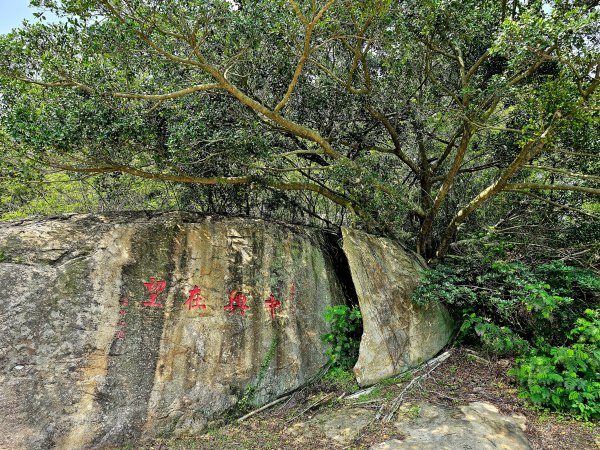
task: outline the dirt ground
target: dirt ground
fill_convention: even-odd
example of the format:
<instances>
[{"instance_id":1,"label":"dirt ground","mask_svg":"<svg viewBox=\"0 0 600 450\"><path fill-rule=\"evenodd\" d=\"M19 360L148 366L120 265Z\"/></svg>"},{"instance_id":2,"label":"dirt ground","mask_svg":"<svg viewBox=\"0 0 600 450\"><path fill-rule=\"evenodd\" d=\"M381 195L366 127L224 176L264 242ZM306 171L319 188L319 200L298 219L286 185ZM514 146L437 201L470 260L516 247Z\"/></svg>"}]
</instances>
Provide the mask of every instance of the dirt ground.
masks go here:
<instances>
[{"instance_id":1,"label":"dirt ground","mask_svg":"<svg viewBox=\"0 0 600 450\"><path fill-rule=\"evenodd\" d=\"M555 450L588 449L600 449L600 430L597 424L584 424L564 415L534 409L517 396L517 390L513 379L505 374L515 361L508 359L489 360L477 353L467 349L453 349L450 356L426 377L411 385L410 390L403 391L413 378L425 372L417 372L386 380L378 384L372 392L351 401L345 398L359 389L351 378L326 379L295 393L288 399L239 423L234 418L212 424L204 435L173 438L165 438L138 444L134 447L151 450L184 449L237 450L248 449L367 449L372 445L391 439L403 438L392 422L386 423L380 420L373 420L348 442L341 444L328 438L311 419L330 410L357 408L387 412L394 399L404 391L403 403L417 403L422 401L443 406L459 406L474 402L486 402L494 405L504 414L521 414L527 417L526 433L533 449ZM301 438L303 434L309 436L309 440Z\"/></svg>"}]
</instances>

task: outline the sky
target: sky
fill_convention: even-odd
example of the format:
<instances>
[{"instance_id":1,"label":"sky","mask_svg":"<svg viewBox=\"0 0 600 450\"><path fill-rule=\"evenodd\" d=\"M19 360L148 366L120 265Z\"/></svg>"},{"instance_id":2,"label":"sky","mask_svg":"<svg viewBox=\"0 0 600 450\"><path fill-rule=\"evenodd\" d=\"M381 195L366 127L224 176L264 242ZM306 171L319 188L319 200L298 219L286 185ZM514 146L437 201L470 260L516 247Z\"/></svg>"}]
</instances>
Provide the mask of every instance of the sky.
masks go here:
<instances>
[{"instance_id":1,"label":"sky","mask_svg":"<svg viewBox=\"0 0 600 450\"><path fill-rule=\"evenodd\" d=\"M35 19L32 14L37 10L29 7L29 0L0 0L0 34L4 34L8 32L13 28L20 26L23 19Z\"/></svg>"}]
</instances>

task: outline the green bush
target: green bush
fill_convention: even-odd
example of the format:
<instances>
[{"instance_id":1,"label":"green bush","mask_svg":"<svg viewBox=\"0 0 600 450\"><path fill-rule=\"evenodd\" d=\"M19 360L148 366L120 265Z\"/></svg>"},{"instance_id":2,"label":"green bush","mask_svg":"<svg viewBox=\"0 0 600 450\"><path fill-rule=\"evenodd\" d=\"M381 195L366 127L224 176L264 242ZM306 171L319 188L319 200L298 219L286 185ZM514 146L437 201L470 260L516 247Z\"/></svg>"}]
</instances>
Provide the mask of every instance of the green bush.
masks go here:
<instances>
[{"instance_id":1,"label":"green bush","mask_svg":"<svg viewBox=\"0 0 600 450\"><path fill-rule=\"evenodd\" d=\"M321 336L321 341L331 344L330 350L326 351L333 368L347 370L353 367L357 360L362 332L362 319L360 309L356 306L351 308L345 305L336 305L338 306L328 307L325 312L325 320L330 324L331 332Z\"/></svg>"},{"instance_id":2,"label":"green bush","mask_svg":"<svg viewBox=\"0 0 600 450\"><path fill-rule=\"evenodd\" d=\"M595 420L600 418L600 310L587 310L584 317L577 319L575 326L568 335L571 345L567 346L542 346L527 356L517 359L517 366L508 373L515 375L520 385L520 396L529 399L533 404L571 413L584 420Z\"/></svg>"},{"instance_id":3,"label":"green bush","mask_svg":"<svg viewBox=\"0 0 600 450\"><path fill-rule=\"evenodd\" d=\"M482 344L484 348L492 352L517 355L527 347L522 341L534 346L539 338L552 345L561 345L575 320L582 315L584 310L597 304L600 290L600 279L594 273L557 262L531 267L519 262L513 262L486 257L481 260L466 258L441 264L425 272L423 281L413 293L413 300L421 304L437 300L447 305L457 320L463 320L461 337L465 340Z\"/></svg>"},{"instance_id":4,"label":"green bush","mask_svg":"<svg viewBox=\"0 0 600 450\"><path fill-rule=\"evenodd\" d=\"M449 262L426 271L423 282L413 294L413 300L419 303L438 301L446 304L457 318L463 319L458 338L478 345L493 355L517 355L516 365L509 373L515 376L520 388L520 396L528 399L535 405L569 413L583 420L595 420L600 418L600 312L597 308L600 289L600 278L592 272L558 262L529 266L522 263L485 258L481 261L462 257L459 262Z\"/></svg>"},{"instance_id":5,"label":"green bush","mask_svg":"<svg viewBox=\"0 0 600 450\"><path fill-rule=\"evenodd\" d=\"M460 337L467 336L472 333L478 336L482 347L487 351L493 353L498 356L519 355L524 353L529 350L530 346L528 342L516 334L508 327L496 325L489 320L478 316L475 313L466 314L459 332Z\"/></svg>"}]
</instances>

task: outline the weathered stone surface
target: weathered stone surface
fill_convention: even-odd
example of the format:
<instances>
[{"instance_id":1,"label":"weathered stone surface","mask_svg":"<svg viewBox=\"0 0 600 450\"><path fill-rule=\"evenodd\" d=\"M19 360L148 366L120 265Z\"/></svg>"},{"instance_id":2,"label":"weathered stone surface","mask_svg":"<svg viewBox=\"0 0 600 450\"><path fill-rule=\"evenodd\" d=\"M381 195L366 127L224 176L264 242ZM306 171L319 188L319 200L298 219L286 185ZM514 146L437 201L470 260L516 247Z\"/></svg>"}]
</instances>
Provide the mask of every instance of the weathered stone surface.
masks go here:
<instances>
[{"instance_id":1,"label":"weathered stone surface","mask_svg":"<svg viewBox=\"0 0 600 450\"><path fill-rule=\"evenodd\" d=\"M393 439L371 447L371 450L451 450L462 449L485 450L499 449L508 450L529 450L530 446L525 435L525 417L517 415L509 416L500 414L495 406L487 403L476 402L457 408L437 406L425 403L417 405L405 405L399 412L400 420L394 425L407 438L402 440ZM419 416L415 417L413 411L416 407Z\"/></svg>"},{"instance_id":2,"label":"weathered stone surface","mask_svg":"<svg viewBox=\"0 0 600 450\"><path fill-rule=\"evenodd\" d=\"M308 447L313 448L320 439L324 438L331 444L331 448L339 446L346 446L351 443L369 424L374 423L375 411L367 409L355 407L344 407L336 404L335 407L317 412L313 417L305 421L300 421L292 424L285 432L296 437L298 448Z\"/></svg>"},{"instance_id":3,"label":"weathered stone surface","mask_svg":"<svg viewBox=\"0 0 600 450\"><path fill-rule=\"evenodd\" d=\"M320 335L328 331L322 315L326 307L344 301L330 261L323 250L323 237L315 231L252 220L213 218L180 213L153 214L126 213L102 216L74 215L51 219L4 223L0 225L0 280L2 291L0 316L0 449L101 448L164 432L183 432L202 428L208 420L234 405L250 386L256 386L255 403L265 402L306 382L326 361ZM224 311L232 288L246 294L250 308L245 315ZM166 288L157 298L164 308L142 306L150 298L145 285L152 276L166 282ZM184 305L194 284L201 289L206 309L189 309ZM272 292L282 303L273 321L264 302ZM124 320L124 337L118 337L119 321ZM123 298L130 300L128 306L119 305Z\"/></svg>"},{"instance_id":4,"label":"weathered stone surface","mask_svg":"<svg viewBox=\"0 0 600 450\"><path fill-rule=\"evenodd\" d=\"M410 255L398 245L387 239L373 236L343 227L343 250L347 256L363 319L363 331L358 360L354 370L358 383L363 386L369 385L413 367L431 358L446 345L452 333L453 326L450 316L443 306L435 304L420 307L410 300L410 295L418 283L419 273L422 267L416 258Z\"/></svg>"},{"instance_id":5,"label":"weathered stone surface","mask_svg":"<svg viewBox=\"0 0 600 450\"><path fill-rule=\"evenodd\" d=\"M333 441L343 445L347 444L353 441L364 428L374 421L375 411L358 408L350 408L348 409L332 409L313 418L312 421L318 429L326 436Z\"/></svg>"}]
</instances>

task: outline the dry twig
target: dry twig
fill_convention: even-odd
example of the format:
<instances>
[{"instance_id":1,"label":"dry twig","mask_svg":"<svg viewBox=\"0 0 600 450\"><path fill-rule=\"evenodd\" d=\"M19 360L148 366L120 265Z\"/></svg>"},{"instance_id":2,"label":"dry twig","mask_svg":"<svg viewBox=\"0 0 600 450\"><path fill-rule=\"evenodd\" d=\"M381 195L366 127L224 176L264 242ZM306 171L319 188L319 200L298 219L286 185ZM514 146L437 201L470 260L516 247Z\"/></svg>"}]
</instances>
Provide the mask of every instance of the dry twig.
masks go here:
<instances>
[{"instance_id":1,"label":"dry twig","mask_svg":"<svg viewBox=\"0 0 600 450\"><path fill-rule=\"evenodd\" d=\"M431 373L449 357L452 351L447 351L421 366L418 370L427 370L427 372L422 375L416 377L402 389L400 393L392 402L390 410L383 418L383 422L390 422L404 400L405 395L413 385L429 377ZM375 418L377 421L382 416L385 404L380 407Z\"/></svg>"},{"instance_id":2,"label":"dry twig","mask_svg":"<svg viewBox=\"0 0 600 450\"><path fill-rule=\"evenodd\" d=\"M237 422L240 423L248 418L265 410L279 403L284 400L288 399L292 395L288 395L279 398L253 411L237 419Z\"/></svg>"}]
</instances>

